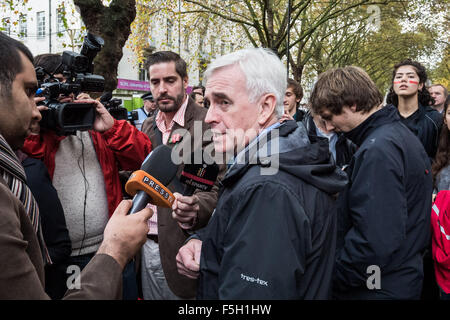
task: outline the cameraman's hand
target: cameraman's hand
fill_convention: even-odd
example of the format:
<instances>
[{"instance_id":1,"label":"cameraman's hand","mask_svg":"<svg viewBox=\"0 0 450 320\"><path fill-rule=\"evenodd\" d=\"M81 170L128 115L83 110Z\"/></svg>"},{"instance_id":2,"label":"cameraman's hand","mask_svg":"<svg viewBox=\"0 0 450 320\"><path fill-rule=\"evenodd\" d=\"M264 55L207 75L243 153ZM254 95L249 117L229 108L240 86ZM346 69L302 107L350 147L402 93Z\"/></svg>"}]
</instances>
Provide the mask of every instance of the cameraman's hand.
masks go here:
<instances>
[{"instance_id":1,"label":"cameraman's hand","mask_svg":"<svg viewBox=\"0 0 450 320\"><path fill-rule=\"evenodd\" d=\"M96 117L94 123L93 129L98 132L102 133L105 132L111 128L114 124L114 119L111 115L103 105L103 104L96 100L90 99L85 99L83 100L75 100L74 103L92 103L96 104Z\"/></svg>"},{"instance_id":2,"label":"cameraman's hand","mask_svg":"<svg viewBox=\"0 0 450 320\"><path fill-rule=\"evenodd\" d=\"M79 100L93 100L90 96L89 94L83 92L79 94L76 99Z\"/></svg>"},{"instance_id":3,"label":"cameraman's hand","mask_svg":"<svg viewBox=\"0 0 450 320\"><path fill-rule=\"evenodd\" d=\"M104 239L97 252L97 254L107 254L114 258L119 264L123 268L130 259L135 255L145 242L147 239L147 234L149 230L148 223L149 218L153 215L153 211L149 208L145 208L137 213L127 215L132 205L132 200L123 200L116 209L108 222L104 231Z\"/></svg>"}]
</instances>

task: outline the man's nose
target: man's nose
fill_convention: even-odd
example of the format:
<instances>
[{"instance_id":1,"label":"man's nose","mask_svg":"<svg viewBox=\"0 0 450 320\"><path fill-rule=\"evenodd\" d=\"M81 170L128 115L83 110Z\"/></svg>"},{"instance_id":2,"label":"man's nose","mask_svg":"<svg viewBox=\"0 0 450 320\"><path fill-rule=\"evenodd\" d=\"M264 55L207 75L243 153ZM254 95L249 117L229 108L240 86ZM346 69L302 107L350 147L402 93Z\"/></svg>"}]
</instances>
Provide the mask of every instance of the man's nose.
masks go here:
<instances>
[{"instance_id":1,"label":"man's nose","mask_svg":"<svg viewBox=\"0 0 450 320\"><path fill-rule=\"evenodd\" d=\"M325 119L325 127L327 131L331 131L335 130L335 126L329 121L326 121Z\"/></svg>"},{"instance_id":2,"label":"man's nose","mask_svg":"<svg viewBox=\"0 0 450 320\"><path fill-rule=\"evenodd\" d=\"M33 99L32 104L33 104L32 109L32 120L39 122L42 118L42 116L40 112L37 108L36 104Z\"/></svg>"},{"instance_id":3,"label":"man's nose","mask_svg":"<svg viewBox=\"0 0 450 320\"><path fill-rule=\"evenodd\" d=\"M216 121L216 114L214 108L212 104L210 104L206 115L204 121L209 124Z\"/></svg>"},{"instance_id":4,"label":"man's nose","mask_svg":"<svg viewBox=\"0 0 450 320\"><path fill-rule=\"evenodd\" d=\"M159 91L160 93L164 93L167 92L167 85L163 82L161 82L159 86Z\"/></svg>"}]
</instances>

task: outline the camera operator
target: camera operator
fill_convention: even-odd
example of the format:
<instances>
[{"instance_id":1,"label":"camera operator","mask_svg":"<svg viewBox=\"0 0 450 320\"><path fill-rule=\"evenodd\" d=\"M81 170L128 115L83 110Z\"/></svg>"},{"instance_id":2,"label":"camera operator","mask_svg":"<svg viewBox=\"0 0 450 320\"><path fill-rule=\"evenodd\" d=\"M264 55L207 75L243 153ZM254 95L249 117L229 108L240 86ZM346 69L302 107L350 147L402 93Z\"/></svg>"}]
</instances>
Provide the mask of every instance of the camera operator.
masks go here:
<instances>
[{"instance_id":1,"label":"camera operator","mask_svg":"<svg viewBox=\"0 0 450 320\"><path fill-rule=\"evenodd\" d=\"M115 120L100 101L86 99L86 94L81 93L76 96L83 99L71 101L71 96L58 96L58 103L67 102L82 105L91 104L95 105L95 117L91 130L76 130L68 134L47 126L42 126L39 135L31 135L26 139L23 149L30 157L42 159L47 167L54 186L57 191L63 207L66 221L72 245L70 264L79 266L82 270L95 254L101 244L106 224L123 197L121 185L119 178L119 170L137 170L151 149L151 143L147 136L139 131L125 120ZM133 261L126 266L123 275L123 299L137 299L137 287ZM57 59L53 59L54 55L47 55L48 59L40 59L34 67L44 67L47 74L57 69L60 64ZM39 106L40 111L50 109L44 106Z\"/></svg>"}]
</instances>

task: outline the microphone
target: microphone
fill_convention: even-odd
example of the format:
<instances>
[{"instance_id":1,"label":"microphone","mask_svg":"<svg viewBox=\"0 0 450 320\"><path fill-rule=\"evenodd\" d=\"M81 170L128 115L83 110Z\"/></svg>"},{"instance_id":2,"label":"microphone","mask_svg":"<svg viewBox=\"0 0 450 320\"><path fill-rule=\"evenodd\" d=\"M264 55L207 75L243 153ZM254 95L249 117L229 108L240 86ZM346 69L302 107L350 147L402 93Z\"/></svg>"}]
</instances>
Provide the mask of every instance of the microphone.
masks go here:
<instances>
[{"instance_id":1,"label":"microphone","mask_svg":"<svg viewBox=\"0 0 450 320\"><path fill-rule=\"evenodd\" d=\"M100 101L102 104L106 104L104 103L107 102L112 99L112 92L108 91L104 93L103 93L101 97L100 96Z\"/></svg>"},{"instance_id":2,"label":"microphone","mask_svg":"<svg viewBox=\"0 0 450 320\"><path fill-rule=\"evenodd\" d=\"M199 164L194 163L194 152L191 156L191 164L185 164L180 177L179 181L184 184L184 189L182 193L185 196L191 196L196 189L207 192L211 190L216 180L219 173L219 166L214 162L211 164L206 164L202 155L203 162Z\"/></svg>"},{"instance_id":3,"label":"microphone","mask_svg":"<svg viewBox=\"0 0 450 320\"><path fill-rule=\"evenodd\" d=\"M129 214L135 213L145 208L149 202L162 207L171 207L175 199L171 191L166 187L173 179L176 175L178 168L171 160L171 148L165 145L158 145L147 157L142 164L140 170L133 172L126 184L125 189L127 193L134 197L132 207Z\"/></svg>"}]
</instances>

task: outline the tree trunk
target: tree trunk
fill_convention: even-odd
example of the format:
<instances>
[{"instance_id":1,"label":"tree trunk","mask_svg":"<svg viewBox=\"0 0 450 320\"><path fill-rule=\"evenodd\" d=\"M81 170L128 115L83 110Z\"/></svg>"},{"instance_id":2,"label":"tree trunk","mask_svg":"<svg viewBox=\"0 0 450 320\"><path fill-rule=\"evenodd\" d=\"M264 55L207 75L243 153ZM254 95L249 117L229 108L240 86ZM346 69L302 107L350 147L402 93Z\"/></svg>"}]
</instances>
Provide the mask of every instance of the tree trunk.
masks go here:
<instances>
[{"instance_id":1,"label":"tree trunk","mask_svg":"<svg viewBox=\"0 0 450 320\"><path fill-rule=\"evenodd\" d=\"M122 50L131 32L130 24L134 21L136 14L136 4L135 0L113 0L109 7L102 6L101 0L74 0L74 4L79 7L82 19L88 31L94 34L101 36L105 41L105 45L94 60L94 73L101 75L105 78L105 91L113 91L117 86L117 79L118 65L123 55Z\"/></svg>"}]
</instances>

